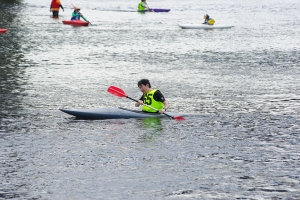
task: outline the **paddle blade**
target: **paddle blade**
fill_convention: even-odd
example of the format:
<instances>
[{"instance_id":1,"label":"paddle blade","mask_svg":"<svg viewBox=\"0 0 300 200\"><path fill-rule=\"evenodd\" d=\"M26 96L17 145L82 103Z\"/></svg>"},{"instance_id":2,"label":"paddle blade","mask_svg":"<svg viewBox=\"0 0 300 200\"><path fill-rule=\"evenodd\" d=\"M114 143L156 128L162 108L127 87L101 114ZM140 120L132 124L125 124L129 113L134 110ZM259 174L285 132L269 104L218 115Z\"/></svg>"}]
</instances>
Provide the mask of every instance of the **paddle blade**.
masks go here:
<instances>
[{"instance_id":1,"label":"paddle blade","mask_svg":"<svg viewBox=\"0 0 300 200\"><path fill-rule=\"evenodd\" d=\"M181 116L174 116L176 117L171 117L175 120L180 121L185 120L185 118Z\"/></svg>"},{"instance_id":2,"label":"paddle blade","mask_svg":"<svg viewBox=\"0 0 300 200\"><path fill-rule=\"evenodd\" d=\"M70 4L74 7L72 8L76 9L76 5L75 7L71 2Z\"/></svg>"},{"instance_id":3,"label":"paddle blade","mask_svg":"<svg viewBox=\"0 0 300 200\"><path fill-rule=\"evenodd\" d=\"M115 86L111 86L107 89L107 93L108 92L116 96L121 97L127 97L127 96L123 90L122 89Z\"/></svg>"}]
</instances>

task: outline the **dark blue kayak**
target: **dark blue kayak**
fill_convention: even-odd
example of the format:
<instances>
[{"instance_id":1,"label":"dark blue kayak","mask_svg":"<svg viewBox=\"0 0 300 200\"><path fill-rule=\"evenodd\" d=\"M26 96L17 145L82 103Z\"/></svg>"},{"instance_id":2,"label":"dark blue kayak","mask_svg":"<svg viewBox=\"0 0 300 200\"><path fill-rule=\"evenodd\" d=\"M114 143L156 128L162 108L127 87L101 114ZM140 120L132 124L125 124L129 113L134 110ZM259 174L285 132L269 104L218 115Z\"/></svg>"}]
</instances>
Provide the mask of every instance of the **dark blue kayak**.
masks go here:
<instances>
[{"instance_id":1,"label":"dark blue kayak","mask_svg":"<svg viewBox=\"0 0 300 200\"><path fill-rule=\"evenodd\" d=\"M154 8L152 9L151 7L151 11L154 12L168 12L171 10L169 9L160 9ZM144 10L142 11L137 11L140 12L149 12L149 10Z\"/></svg>"},{"instance_id":2,"label":"dark blue kayak","mask_svg":"<svg viewBox=\"0 0 300 200\"><path fill-rule=\"evenodd\" d=\"M148 113L140 111L127 109L123 108L98 108L96 109L60 109L61 111L74 116L78 118L85 119L118 119L139 118L158 118L165 117L167 116L156 113ZM174 114L167 113L170 114L168 115L174 116Z\"/></svg>"}]
</instances>

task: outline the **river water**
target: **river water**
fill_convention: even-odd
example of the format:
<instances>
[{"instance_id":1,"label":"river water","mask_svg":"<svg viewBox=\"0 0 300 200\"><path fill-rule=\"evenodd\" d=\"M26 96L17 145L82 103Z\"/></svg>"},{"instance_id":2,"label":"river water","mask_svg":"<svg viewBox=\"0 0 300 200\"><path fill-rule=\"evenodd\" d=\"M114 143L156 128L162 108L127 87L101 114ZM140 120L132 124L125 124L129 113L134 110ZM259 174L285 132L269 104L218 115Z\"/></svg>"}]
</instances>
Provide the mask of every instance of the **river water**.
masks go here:
<instances>
[{"instance_id":1,"label":"river water","mask_svg":"<svg viewBox=\"0 0 300 200\"><path fill-rule=\"evenodd\" d=\"M92 24L88 27L74 27L62 24L61 20L70 18L73 6L62 0L65 11L60 13L59 19L50 18L49 2L29 0L19 1L0 0L0 27L8 27L8 32L0 36L0 199L219 199L300 199L300 154L299 150L300 114L300 2L296 0L251 0L243 2L237 0L200 2L196 0L177 1L153 0L147 2L151 8L171 8L170 13L134 13L139 1L103 0L72 1ZM139 98L141 94L137 86L137 81L142 78L149 78L154 88L159 88L172 106L168 111L184 114L186 120L177 122L168 118L155 119L79 120L57 110L61 108L95 108L118 107L134 108L134 102L127 99L118 98L106 92L110 85L121 87L130 97ZM236 25L234 28L223 30L186 30L178 28L178 24L200 24L205 13L216 19L216 24Z\"/></svg>"}]
</instances>

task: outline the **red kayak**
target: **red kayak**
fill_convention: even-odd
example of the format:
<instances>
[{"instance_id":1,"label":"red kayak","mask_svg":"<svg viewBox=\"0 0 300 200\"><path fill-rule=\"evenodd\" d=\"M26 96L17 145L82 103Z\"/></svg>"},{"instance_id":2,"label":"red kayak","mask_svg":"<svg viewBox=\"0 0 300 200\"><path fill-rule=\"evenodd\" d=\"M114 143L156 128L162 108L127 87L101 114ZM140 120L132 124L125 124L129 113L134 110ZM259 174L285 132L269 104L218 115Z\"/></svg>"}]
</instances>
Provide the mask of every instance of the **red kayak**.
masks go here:
<instances>
[{"instance_id":1,"label":"red kayak","mask_svg":"<svg viewBox=\"0 0 300 200\"><path fill-rule=\"evenodd\" d=\"M65 24L76 26L88 26L89 24L89 22L87 22L80 20L64 20L62 21L64 25Z\"/></svg>"},{"instance_id":2,"label":"red kayak","mask_svg":"<svg viewBox=\"0 0 300 200\"><path fill-rule=\"evenodd\" d=\"M7 29L0 29L0 33L6 33Z\"/></svg>"}]
</instances>

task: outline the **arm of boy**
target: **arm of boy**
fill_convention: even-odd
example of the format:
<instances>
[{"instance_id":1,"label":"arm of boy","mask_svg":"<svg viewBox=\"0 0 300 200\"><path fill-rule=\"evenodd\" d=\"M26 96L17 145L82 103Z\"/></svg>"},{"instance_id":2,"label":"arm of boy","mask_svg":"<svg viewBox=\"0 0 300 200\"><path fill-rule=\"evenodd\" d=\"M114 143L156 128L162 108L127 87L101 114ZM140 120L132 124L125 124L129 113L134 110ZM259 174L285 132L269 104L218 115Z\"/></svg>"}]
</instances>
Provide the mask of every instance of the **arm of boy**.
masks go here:
<instances>
[{"instance_id":1,"label":"arm of boy","mask_svg":"<svg viewBox=\"0 0 300 200\"><path fill-rule=\"evenodd\" d=\"M163 104L164 104L164 108L160 110L159 111L160 114L162 114L167 111L168 107L169 109L169 105L168 101L164 101Z\"/></svg>"},{"instance_id":2,"label":"arm of boy","mask_svg":"<svg viewBox=\"0 0 300 200\"><path fill-rule=\"evenodd\" d=\"M143 105L143 101L141 100L137 100L139 101L135 103L135 106L138 107L141 105Z\"/></svg>"},{"instance_id":3,"label":"arm of boy","mask_svg":"<svg viewBox=\"0 0 300 200\"><path fill-rule=\"evenodd\" d=\"M81 14L80 14L83 19L87 22L90 22Z\"/></svg>"}]
</instances>

